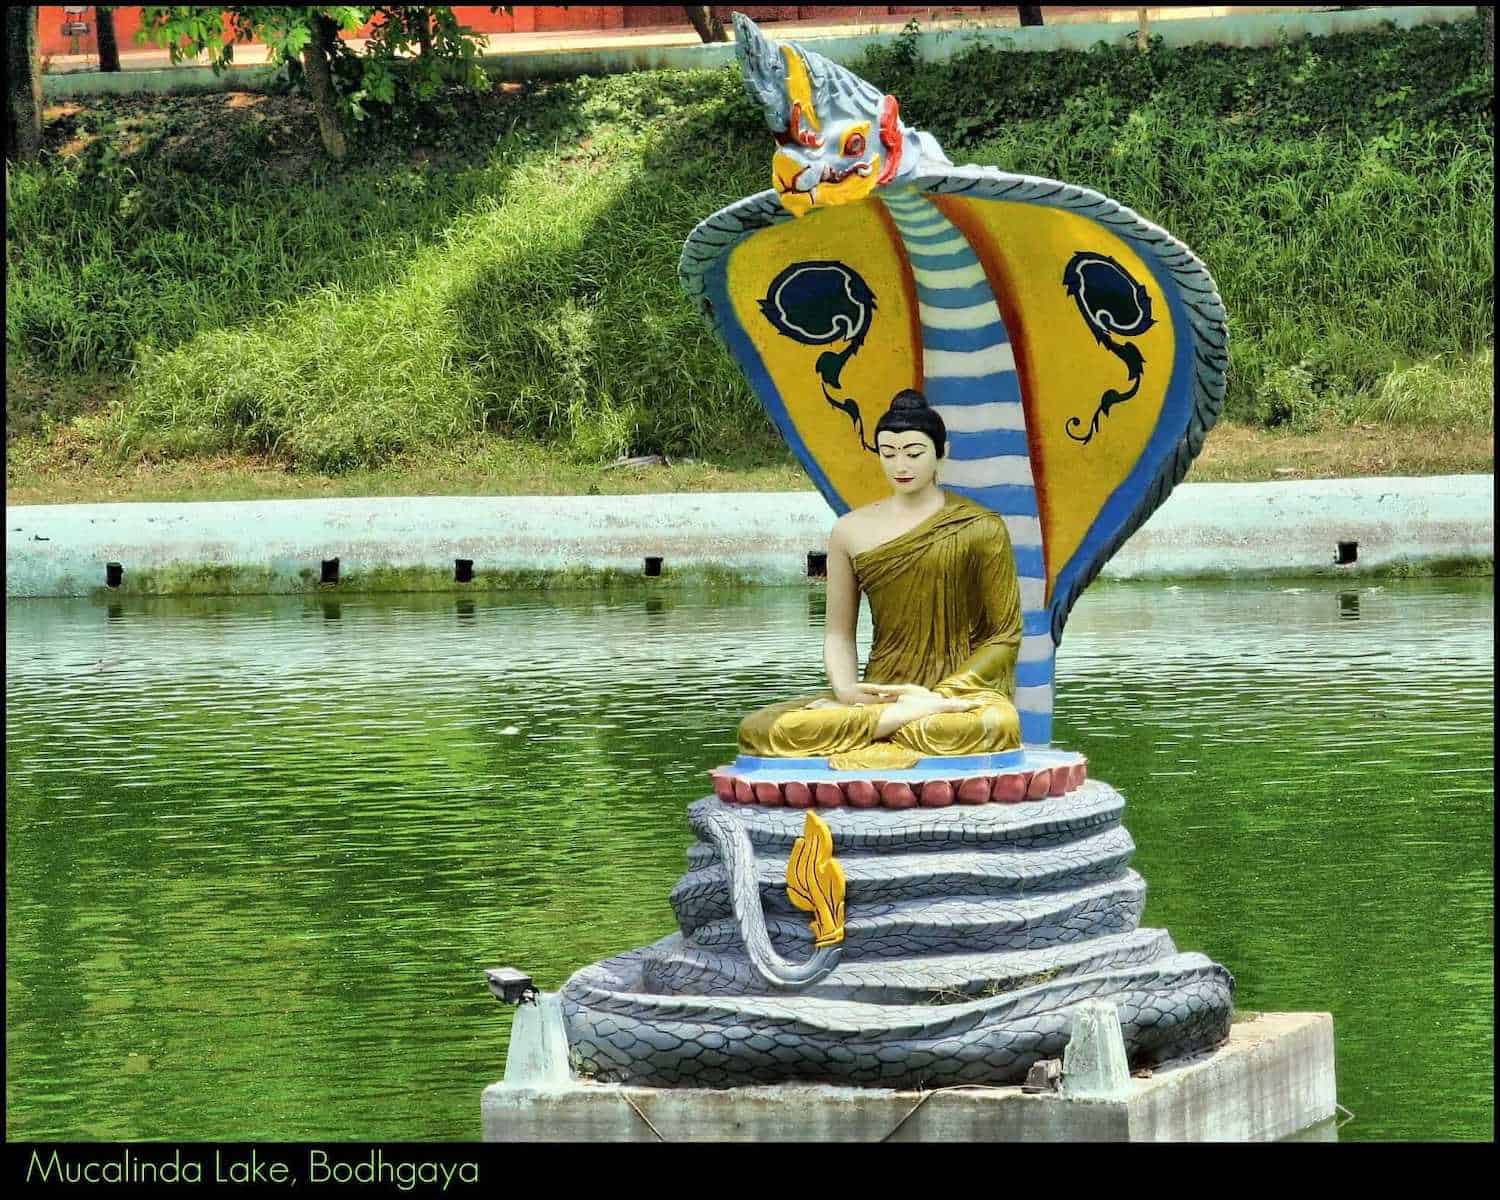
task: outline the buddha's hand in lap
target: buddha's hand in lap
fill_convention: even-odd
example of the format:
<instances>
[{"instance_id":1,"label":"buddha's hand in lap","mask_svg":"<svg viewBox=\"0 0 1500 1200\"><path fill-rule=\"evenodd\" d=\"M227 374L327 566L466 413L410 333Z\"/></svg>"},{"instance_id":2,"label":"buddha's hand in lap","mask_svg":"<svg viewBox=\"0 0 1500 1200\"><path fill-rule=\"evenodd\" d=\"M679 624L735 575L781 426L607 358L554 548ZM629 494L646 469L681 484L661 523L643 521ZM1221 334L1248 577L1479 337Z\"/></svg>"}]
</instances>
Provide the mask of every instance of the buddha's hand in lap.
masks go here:
<instances>
[{"instance_id":1,"label":"buddha's hand in lap","mask_svg":"<svg viewBox=\"0 0 1500 1200\"><path fill-rule=\"evenodd\" d=\"M876 737L887 738L905 726L939 714L968 712L983 706L983 702L976 699L960 699L944 697L913 685L882 711L876 730Z\"/></svg>"},{"instance_id":2,"label":"buddha's hand in lap","mask_svg":"<svg viewBox=\"0 0 1500 1200\"><path fill-rule=\"evenodd\" d=\"M838 705L851 706L868 705L889 703L897 698L899 688L907 685L898 685L892 686L857 683L841 689L835 689L835 699L831 701L823 700L815 702L808 707L825 707Z\"/></svg>"},{"instance_id":3,"label":"buddha's hand in lap","mask_svg":"<svg viewBox=\"0 0 1500 1200\"><path fill-rule=\"evenodd\" d=\"M970 711L983 706L983 699L950 697L917 684L886 684L882 686L890 692L898 708L904 703L921 717L941 713Z\"/></svg>"},{"instance_id":4,"label":"buddha's hand in lap","mask_svg":"<svg viewBox=\"0 0 1500 1200\"><path fill-rule=\"evenodd\" d=\"M890 699L943 699L940 694L921 685L913 684L883 684L878 686L887 692Z\"/></svg>"},{"instance_id":5,"label":"buddha's hand in lap","mask_svg":"<svg viewBox=\"0 0 1500 1200\"><path fill-rule=\"evenodd\" d=\"M912 713L906 720L916 720L927 716L943 713L966 712L983 706L983 701L976 699L951 698L924 691L924 694L913 694L900 696L891 708L893 712L899 714Z\"/></svg>"}]
</instances>

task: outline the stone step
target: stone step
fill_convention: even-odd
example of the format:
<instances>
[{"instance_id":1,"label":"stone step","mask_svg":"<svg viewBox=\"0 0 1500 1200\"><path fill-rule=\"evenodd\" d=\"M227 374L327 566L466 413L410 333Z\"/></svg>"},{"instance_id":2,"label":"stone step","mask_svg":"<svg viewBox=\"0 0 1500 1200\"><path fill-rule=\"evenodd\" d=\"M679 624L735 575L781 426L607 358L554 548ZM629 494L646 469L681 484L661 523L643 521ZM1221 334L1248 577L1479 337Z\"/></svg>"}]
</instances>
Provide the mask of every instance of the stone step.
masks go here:
<instances>
[{"instance_id":1,"label":"stone step","mask_svg":"<svg viewBox=\"0 0 1500 1200\"><path fill-rule=\"evenodd\" d=\"M869 905L957 895L1003 897L1078 887L1118 876L1128 866L1135 845L1124 827L1117 825L1060 845L1031 848L1001 847L984 850L957 850L945 853L849 853L838 857L846 878L846 908L852 916ZM673 888L669 898L683 933L690 934L702 924L733 915L725 866L717 862L686 874ZM756 857L762 907L767 914L798 915L787 894L785 858L773 854Z\"/></svg>"},{"instance_id":2,"label":"stone step","mask_svg":"<svg viewBox=\"0 0 1500 1200\"><path fill-rule=\"evenodd\" d=\"M847 913L843 957L845 961L929 954L1035 949L1136 928L1145 903L1146 885L1138 873L1127 869L1118 878L1069 890L1007 899L963 895L863 905ZM798 962L812 953L812 939L805 916L794 917L768 916L766 923L773 947L782 956ZM714 948L740 944L739 928L730 917L700 925L686 941L696 948Z\"/></svg>"},{"instance_id":3,"label":"stone step","mask_svg":"<svg viewBox=\"0 0 1500 1200\"><path fill-rule=\"evenodd\" d=\"M1059 978L1148 962L1176 954L1176 948L1166 929L1139 929L1031 950L951 954L843 962L827 978L797 994L812 998L842 999L877 1004L947 1004L1012 991ZM764 981L738 946L718 954L686 947L680 935L673 935L651 947L642 963L642 984L652 993L679 995L775 994L776 990Z\"/></svg>"}]
</instances>

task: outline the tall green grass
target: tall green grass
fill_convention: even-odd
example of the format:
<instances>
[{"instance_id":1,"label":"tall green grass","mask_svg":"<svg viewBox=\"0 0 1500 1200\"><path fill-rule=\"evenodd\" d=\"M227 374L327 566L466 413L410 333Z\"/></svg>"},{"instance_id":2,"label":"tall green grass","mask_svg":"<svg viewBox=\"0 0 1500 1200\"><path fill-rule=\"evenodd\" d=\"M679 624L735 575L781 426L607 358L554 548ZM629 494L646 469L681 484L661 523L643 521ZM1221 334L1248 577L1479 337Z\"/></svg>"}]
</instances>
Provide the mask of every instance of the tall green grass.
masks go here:
<instances>
[{"instance_id":1,"label":"tall green grass","mask_svg":"<svg viewBox=\"0 0 1500 1200\"><path fill-rule=\"evenodd\" d=\"M1210 266L1231 321L1229 415L1264 426L1288 423L1311 396L1351 397L1373 388L1392 370L1426 355L1471 356L1493 342L1493 149L1464 142L1449 129L1399 127L1374 139L1324 131L1299 140L1242 139L1226 128L1141 109L1113 135L1078 133L1048 141L1025 129L979 147L975 157L1027 173L1085 180L1183 239Z\"/></svg>"},{"instance_id":2,"label":"tall green grass","mask_svg":"<svg viewBox=\"0 0 1500 1200\"><path fill-rule=\"evenodd\" d=\"M40 376L113 373L131 380L125 400L83 424L88 435L125 452L173 455L259 449L323 471L367 464L490 429L567 447L581 460L652 450L741 463L777 453L777 440L733 364L681 295L674 272L681 243L697 219L765 184L771 144L732 71L588 79L481 102L435 139L426 163L389 140L337 173L303 151L314 139L306 110L278 101L262 121L202 108L217 101L139 102L81 114L108 134L76 160L57 155L12 176L6 340L13 360ZM1493 134L1477 22L1447 28L1317 41L1259 51L1194 50L1033 56L974 51L947 65L915 65L896 48L872 59L865 70L903 96L903 111L941 136L952 158L1076 181L1109 193L1191 244L1214 272L1232 319L1231 415L1265 424L1405 418L1428 379L1470 378L1493 340Z\"/></svg>"}]
</instances>

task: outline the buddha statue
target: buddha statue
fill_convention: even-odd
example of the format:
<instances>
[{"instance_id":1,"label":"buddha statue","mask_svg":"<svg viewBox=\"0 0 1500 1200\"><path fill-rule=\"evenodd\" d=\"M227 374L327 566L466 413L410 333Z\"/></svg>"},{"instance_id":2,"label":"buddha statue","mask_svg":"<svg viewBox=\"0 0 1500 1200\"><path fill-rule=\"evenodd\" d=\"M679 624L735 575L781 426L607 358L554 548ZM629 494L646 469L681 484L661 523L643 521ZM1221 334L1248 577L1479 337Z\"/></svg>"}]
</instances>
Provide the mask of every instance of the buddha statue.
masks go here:
<instances>
[{"instance_id":1,"label":"buddha statue","mask_svg":"<svg viewBox=\"0 0 1500 1200\"><path fill-rule=\"evenodd\" d=\"M874 430L878 459L893 494L847 513L835 523L828 546L824 656L829 691L764 707L741 721L738 738L741 753L770 757L827 757L833 769L906 769L924 757L997 753L1020 746L1020 722L1012 697L1022 621L1016 568L1005 521L987 508L939 488L935 478L948 441L943 419L917 390L899 392ZM875 638L862 682L858 679L855 635L861 593L870 601Z\"/></svg>"},{"instance_id":2,"label":"buddha statue","mask_svg":"<svg viewBox=\"0 0 1500 1200\"><path fill-rule=\"evenodd\" d=\"M1073 601L1182 477L1223 403L1226 335L1223 310L1210 274L1182 243L1103 195L1067 183L949 161L933 138L903 121L897 99L806 47L775 44L738 13L733 19L745 84L775 137L768 188L707 216L687 239L678 269L687 295L718 331L764 408L839 518L828 543L824 692L760 708L739 724L740 759L712 773L714 793L689 807L688 870L669 895L678 928L656 942L581 968L563 988L560 1005L571 1062L588 1079L647 1087L719 1088L796 1082L895 1088L1020 1084L1035 1063L1061 1055L1082 1002L1113 1003L1132 1067L1211 1050L1228 1035L1234 990L1230 972L1200 954L1180 952L1165 930L1140 928L1146 884L1128 865L1134 844L1119 822L1124 798L1088 773L1082 754L1050 747L1055 653ZM871 605L875 639L861 679L854 636L861 594ZM803 1117L807 1092L783 1094L789 1122Z\"/></svg>"}]
</instances>

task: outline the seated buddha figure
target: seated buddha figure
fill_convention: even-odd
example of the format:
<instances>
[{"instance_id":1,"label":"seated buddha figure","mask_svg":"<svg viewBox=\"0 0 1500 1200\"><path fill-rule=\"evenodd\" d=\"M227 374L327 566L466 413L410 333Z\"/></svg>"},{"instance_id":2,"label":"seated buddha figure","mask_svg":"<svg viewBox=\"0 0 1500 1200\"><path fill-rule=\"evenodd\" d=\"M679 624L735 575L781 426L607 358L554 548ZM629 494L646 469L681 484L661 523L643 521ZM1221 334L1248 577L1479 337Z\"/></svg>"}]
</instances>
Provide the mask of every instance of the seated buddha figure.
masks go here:
<instances>
[{"instance_id":1,"label":"seated buddha figure","mask_svg":"<svg viewBox=\"0 0 1500 1200\"><path fill-rule=\"evenodd\" d=\"M939 489L935 476L947 442L943 420L918 391L900 392L876 426L876 448L893 495L849 512L836 522L829 541L824 659L830 690L762 708L742 720L737 737L742 754L774 757L827 757L833 769L906 768L923 757L996 753L1020 746L1019 717L1012 698L1022 625L1019 587L1008 531L1002 518L980 505ZM875 636L862 682L858 679L855 635L861 593L869 599Z\"/></svg>"}]
</instances>

